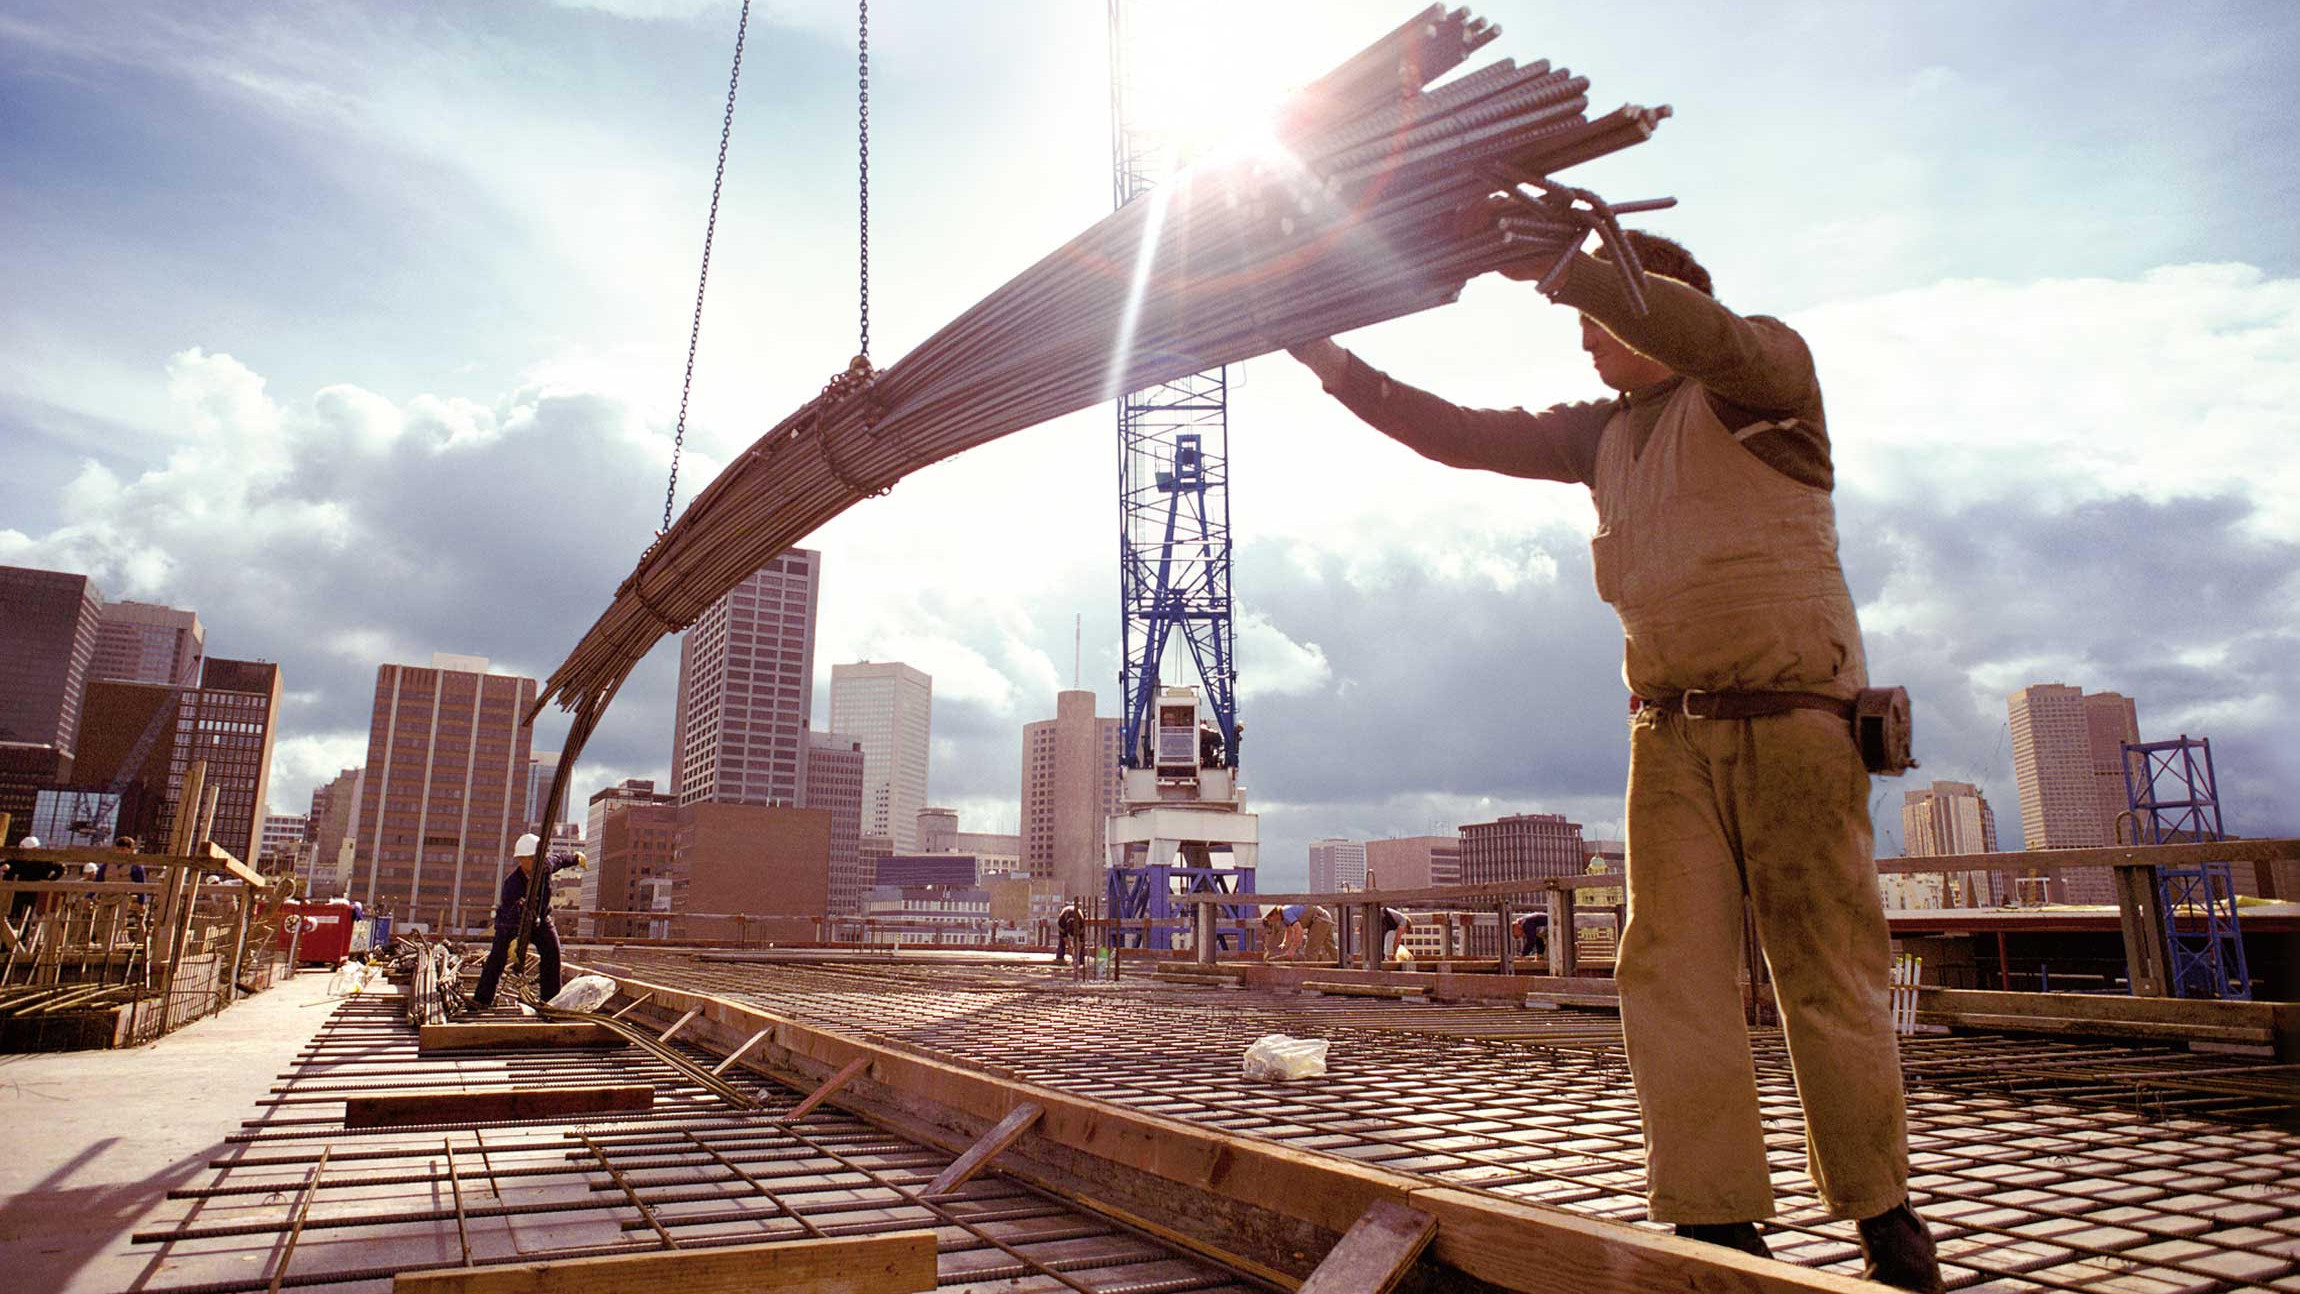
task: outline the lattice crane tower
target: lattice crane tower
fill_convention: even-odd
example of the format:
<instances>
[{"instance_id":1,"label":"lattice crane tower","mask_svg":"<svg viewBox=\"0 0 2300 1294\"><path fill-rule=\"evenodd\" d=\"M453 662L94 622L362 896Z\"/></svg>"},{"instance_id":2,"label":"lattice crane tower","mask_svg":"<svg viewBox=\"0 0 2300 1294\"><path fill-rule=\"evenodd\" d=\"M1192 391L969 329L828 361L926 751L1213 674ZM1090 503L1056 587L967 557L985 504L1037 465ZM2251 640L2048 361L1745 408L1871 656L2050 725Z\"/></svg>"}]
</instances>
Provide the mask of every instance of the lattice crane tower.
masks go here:
<instances>
[{"instance_id":1,"label":"lattice crane tower","mask_svg":"<svg viewBox=\"0 0 2300 1294\"><path fill-rule=\"evenodd\" d=\"M1231 767L1237 763L1235 636L1232 616L1226 370L1218 368L1122 395L1118 402L1122 689L1121 761L1129 768L1151 767L1156 705L1169 646L1179 635ZM1155 188L1150 137L1132 118L1127 31L1123 0L1109 0L1113 205L1121 208Z\"/></svg>"}]
</instances>

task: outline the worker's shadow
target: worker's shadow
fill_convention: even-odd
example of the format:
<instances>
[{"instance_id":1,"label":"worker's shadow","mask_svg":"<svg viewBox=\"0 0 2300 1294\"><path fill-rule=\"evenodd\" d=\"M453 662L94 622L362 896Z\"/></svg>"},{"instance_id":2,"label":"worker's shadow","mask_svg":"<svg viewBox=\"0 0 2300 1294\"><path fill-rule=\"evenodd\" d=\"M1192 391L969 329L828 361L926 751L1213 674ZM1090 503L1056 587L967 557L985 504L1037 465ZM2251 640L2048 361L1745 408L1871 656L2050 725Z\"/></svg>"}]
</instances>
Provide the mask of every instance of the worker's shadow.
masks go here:
<instances>
[{"instance_id":1,"label":"worker's shadow","mask_svg":"<svg viewBox=\"0 0 2300 1294\"><path fill-rule=\"evenodd\" d=\"M187 1155L149 1176L133 1181L71 1185L72 1179L124 1139L110 1136L92 1144L21 1193L0 1198L0 1253L7 1254L8 1271L0 1284L23 1290L63 1290L82 1269L120 1248L138 1223L146 1220L168 1192L203 1171L213 1150ZM142 1288L157 1271L167 1251L158 1247L128 1288Z\"/></svg>"}]
</instances>

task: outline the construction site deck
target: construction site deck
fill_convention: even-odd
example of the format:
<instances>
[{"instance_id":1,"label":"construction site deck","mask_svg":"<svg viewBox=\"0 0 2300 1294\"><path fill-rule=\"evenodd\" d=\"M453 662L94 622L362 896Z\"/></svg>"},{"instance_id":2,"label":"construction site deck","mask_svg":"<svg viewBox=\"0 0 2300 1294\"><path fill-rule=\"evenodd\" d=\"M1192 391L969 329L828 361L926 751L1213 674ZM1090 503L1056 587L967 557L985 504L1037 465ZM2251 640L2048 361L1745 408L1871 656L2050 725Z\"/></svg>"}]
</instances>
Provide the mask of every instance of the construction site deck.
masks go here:
<instances>
[{"instance_id":1,"label":"construction site deck","mask_svg":"<svg viewBox=\"0 0 2300 1294\"><path fill-rule=\"evenodd\" d=\"M1119 980L1088 979L1039 955L587 948L573 959L620 982L606 1013L663 1038L688 1064L497 1008L446 1028L481 1031L469 1050L418 1030L403 987L329 1000L311 973L143 1050L22 1059L6 1105L16 1152L1 1241L30 1288L212 1294L280 1290L624 1288L572 1262L668 1255L757 1266L760 1243L776 1245L766 1288L923 1288L916 1264L931 1261L933 1287L1111 1294L1297 1288L1373 1202L1406 1203L1435 1217L1434 1237L1392 1253L1410 1288L1863 1290L1851 1224L1825 1216L1806 1174L1800 1110L1779 1032L1752 1030L1779 1205L1769 1263L1678 1240L1646 1220L1639 1120L1615 1014L1564 991L1498 998L1435 975L1135 962ZM2300 1068L2274 1047L1963 1028L1904 1037L1915 1202L1935 1229L1951 1289L2105 1291L2128 1294L2300 1288ZM278 1068L274 1080L169 1092L114 1121L42 1121L37 1111L116 1069L203 1044L203 1031L255 1029L236 1046ZM91 1220L80 1179L100 1176L132 1124L158 1117L201 1149L176 1156L139 1191L120 1185ZM1325 1074L1282 1084L1244 1078L1244 1049L1271 1033L1329 1040ZM694 1078L714 1070L759 1104L742 1110ZM532 1285L470 1283L469 1273L554 1272ZM668 1285L716 1289L702 1266ZM848 1284L806 1284L818 1267Z\"/></svg>"}]
</instances>

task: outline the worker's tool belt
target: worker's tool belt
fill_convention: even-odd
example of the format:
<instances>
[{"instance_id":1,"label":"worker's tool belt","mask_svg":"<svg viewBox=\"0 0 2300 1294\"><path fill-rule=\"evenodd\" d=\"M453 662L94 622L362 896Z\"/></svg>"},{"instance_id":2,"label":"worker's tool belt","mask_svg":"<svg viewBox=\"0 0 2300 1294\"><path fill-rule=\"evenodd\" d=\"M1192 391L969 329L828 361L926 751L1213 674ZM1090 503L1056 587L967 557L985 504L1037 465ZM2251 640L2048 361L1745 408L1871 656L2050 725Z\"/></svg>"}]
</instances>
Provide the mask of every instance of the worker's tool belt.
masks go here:
<instances>
[{"instance_id":1,"label":"worker's tool belt","mask_svg":"<svg viewBox=\"0 0 2300 1294\"><path fill-rule=\"evenodd\" d=\"M1863 689L1849 700L1796 691L1711 691L1695 689L1668 698L1631 697L1632 713L1648 708L1677 712L1692 720L1747 720L1780 714L1797 709L1814 709L1847 719L1869 772L1895 777L1914 767L1911 703L1905 687Z\"/></svg>"}]
</instances>

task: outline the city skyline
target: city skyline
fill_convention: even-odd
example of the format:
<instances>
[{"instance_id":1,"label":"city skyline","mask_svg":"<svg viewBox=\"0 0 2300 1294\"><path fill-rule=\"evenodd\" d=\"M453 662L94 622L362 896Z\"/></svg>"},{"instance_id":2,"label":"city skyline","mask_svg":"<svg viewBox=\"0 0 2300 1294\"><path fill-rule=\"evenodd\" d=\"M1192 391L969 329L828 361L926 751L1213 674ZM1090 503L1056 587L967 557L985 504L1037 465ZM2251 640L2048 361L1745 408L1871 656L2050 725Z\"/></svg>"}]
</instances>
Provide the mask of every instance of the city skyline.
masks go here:
<instances>
[{"instance_id":1,"label":"city skyline","mask_svg":"<svg viewBox=\"0 0 2300 1294\"><path fill-rule=\"evenodd\" d=\"M109 597L198 609L215 651L283 665L278 810L360 758L374 665L458 645L545 678L660 528L732 22L724 6L605 1L442 10L31 4L0 31L13 121L0 163L32 199L0 210L0 231L29 254L0 311L0 428L16 479L0 562L89 573ZM1587 170L1609 198L1678 197L1650 226L1688 242L1734 308L1780 315L1812 342L1830 411L1843 556L1878 682L1910 686L1924 775L1978 784L2011 820L2004 694L2060 677L2145 698L2149 734L2212 736L2231 832L2295 834L2300 758L2274 721L2300 703L2291 661L2300 606L2300 486L2288 389L2300 367L2300 205L2288 165L2300 124L2260 107L2300 29L2289 4L2103 11L2071 42L2059 7L2029 3L1905 7L1660 4L1643 23L1508 0L1479 8L1506 30L1496 53L1553 59L1591 77L1600 101L1674 105L1652 142ZM1583 494L1432 465L1357 425L1291 359L1271 355L1232 371L1232 476L1245 777L1272 875L1294 875L1310 838L1404 834L1539 810L1616 837L1625 757L1617 623L1591 591ZM903 659L936 677L935 798L985 826L1013 823L1019 729L1073 678L1118 712L1112 419L1098 408L923 470L807 539L839 575L820 612L822 660ZM896 14L874 32L873 356L884 365L1109 207L1101 11L1029 1L987 10ZM852 15L804 7L755 18L675 504L684 504L767 423L814 396L855 350ZM1342 339L1396 376L1470 404L1531 407L1599 394L1565 315L1527 286L1485 279L1453 305ZM1318 75L1399 20L1396 5L1337 0L1309 24L1279 6L1238 5L1210 80L1273 91ZM667 781L676 653L658 651L627 683L577 768L576 797L629 776ZM1781 120L1730 68L1773 69L1787 48L1834 111ZM1826 189L1784 219L1779 194L1812 189L1812 158L1841 158ZM1876 787L1881 848L1898 849L1889 781ZM558 750L566 719L550 712L534 740Z\"/></svg>"},{"instance_id":2,"label":"city skyline","mask_svg":"<svg viewBox=\"0 0 2300 1294\"><path fill-rule=\"evenodd\" d=\"M2008 695L2003 759L2005 778L2019 804L2024 843L2018 846L1999 844L1999 848L2047 848L2106 842L2109 822L2121 808L2122 780L2116 766L2116 742L2140 740L2134 699L2113 691L2088 692L2056 682L2028 684ZM1899 802L1884 803L1894 786L1880 778L1874 811L1879 841L1879 858L1905 853L1969 852L1967 834L1977 832L1976 840L1994 839L1995 822L1981 784L1934 780L1928 788L1904 789ZM108 604L93 583L68 572L28 571L21 574L41 577L38 587L55 589L71 611L57 611L78 627L69 629L72 642L57 669L77 664L85 676L79 699L70 711L75 717L88 703L89 689L96 685L118 689L123 680L97 677L92 663L98 652L96 633ZM250 689L274 692L264 710L267 722L254 728L256 742L268 751L262 759L249 763L242 795L270 775L268 750L277 739L276 727L268 726L268 717L277 704L278 670L268 662L242 662L217 658L212 662L220 671L245 673L251 681L228 683L226 691ZM167 625L177 644L164 652L155 644L146 645L148 659L169 659L180 664L187 640L196 655L200 623L195 612L133 603L149 613L136 618L143 622ZM1053 720L1039 720L1023 725L1025 777L1021 799L992 805L988 818L994 825L1009 821L1028 822L1031 811L1030 773L1034 733L1053 730ZM515 775L521 815L531 821L535 805L557 756L555 752L543 751L528 756L525 769ZM1393 825L1387 829L1355 837L1330 835L1305 840L1310 852L1302 884L1316 881L1318 849L1336 844L1353 844L1360 849L1373 842L1422 839L1410 830ZM834 827L832 886L843 902L866 889ZM817 592L818 554L794 549L792 570L801 573L792 597L805 596L810 606ZM1931 803L1941 795L1968 798L1973 805L1957 812L1981 815L1963 827L1946 826ZM2068 766L2059 779L2069 784L2047 796L2040 788L2050 779L2039 775L2040 762L2036 752L2048 744L2057 751L2056 758ZM815 751L830 747L842 755L860 756L860 743L838 734L806 729L806 744ZM2073 901L2111 902L2098 878L2079 872L2064 889ZM278 813L279 797L294 792L281 790L266 801L274 807L263 813L245 813L251 847L265 817L302 816L311 823L310 834L319 833L319 814L291 815ZM492 677L505 677L484 658L434 652L434 661ZM362 768L354 766L311 787L310 798L315 810L323 803L331 783L349 777L356 788ZM855 773L834 774L818 793L849 798L863 793L843 785ZM918 676L919 672L894 662L875 666L862 662L873 673L871 683L883 682L878 676ZM1493 815L1501 819L1550 816L1529 796L1515 812ZM1093 693L1080 691L1061 694L1082 714L1092 718ZM164 766L171 762L166 743L154 748L146 762ZM1281 879L1290 871L1281 860L1265 860L1264 867ZM591 804L589 838L597 843L598 804ZM787 663L791 671L812 679L816 671L793 660ZM174 755L170 781L180 775L185 759L180 752ZM1465 837L1476 822L1451 823L1455 833ZM1954 838L1957 850L1941 849L1933 837ZM910 681L931 695L931 683L921 676ZM2059 818L2052 818L2050 804L2067 801ZM158 692L166 685L128 683ZM311 859L323 873L330 859ZM811 637L811 610L805 628L796 631ZM107 748L124 746L124 739L115 736ZM1116 721L1100 718L1091 721L1105 728ZM63 709L60 696L49 699L55 709ZM195 705L206 705L195 693L187 694ZM957 812L946 808L934 808L936 814ZM386 664L383 669L413 668ZM38 653L17 652L28 659ZM346 875L347 887L356 878ZM114 660L124 658L115 649ZM1920 815L1919 802L1927 806Z\"/></svg>"}]
</instances>

